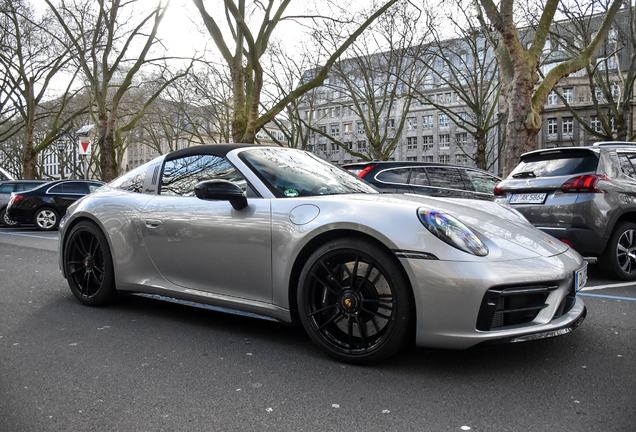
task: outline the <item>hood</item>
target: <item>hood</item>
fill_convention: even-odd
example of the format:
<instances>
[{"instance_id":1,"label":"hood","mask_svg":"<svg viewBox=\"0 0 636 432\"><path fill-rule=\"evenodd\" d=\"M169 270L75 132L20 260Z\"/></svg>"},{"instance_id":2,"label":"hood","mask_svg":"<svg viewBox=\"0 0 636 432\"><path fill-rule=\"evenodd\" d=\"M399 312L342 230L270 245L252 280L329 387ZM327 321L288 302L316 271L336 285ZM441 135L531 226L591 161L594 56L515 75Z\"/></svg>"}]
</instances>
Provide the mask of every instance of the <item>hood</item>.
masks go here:
<instances>
[{"instance_id":1,"label":"hood","mask_svg":"<svg viewBox=\"0 0 636 432\"><path fill-rule=\"evenodd\" d=\"M440 198L414 194L381 194L379 195L358 195L363 199L369 199L390 203L406 205L413 205L415 209L422 208L439 211L452 216L459 220L475 231L479 235L494 242L501 251L502 257L539 256L549 257L563 253L569 249L568 245L537 229L518 213L509 207L488 201L451 198ZM519 254L519 248L524 249L524 253Z\"/></svg>"}]
</instances>

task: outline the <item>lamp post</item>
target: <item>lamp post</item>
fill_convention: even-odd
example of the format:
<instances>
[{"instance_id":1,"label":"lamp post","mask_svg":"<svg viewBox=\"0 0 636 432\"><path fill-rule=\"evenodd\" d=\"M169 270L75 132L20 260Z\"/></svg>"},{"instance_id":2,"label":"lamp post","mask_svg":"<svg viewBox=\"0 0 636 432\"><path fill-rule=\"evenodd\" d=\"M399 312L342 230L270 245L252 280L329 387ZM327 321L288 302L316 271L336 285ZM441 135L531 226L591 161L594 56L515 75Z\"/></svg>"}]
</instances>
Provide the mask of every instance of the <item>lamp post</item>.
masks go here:
<instances>
[{"instance_id":1,"label":"lamp post","mask_svg":"<svg viewBox=\"0 0 636 432\"><path fill-rule=\"evenodd\" d=\"M56 145L58 152L58 162L60 177L60 179L64 179L64 166L62 162L62 154L65 150L67 145L66 140L62 137L61 136L57 139L56 144Z\"/></svg>"}]
</instances>

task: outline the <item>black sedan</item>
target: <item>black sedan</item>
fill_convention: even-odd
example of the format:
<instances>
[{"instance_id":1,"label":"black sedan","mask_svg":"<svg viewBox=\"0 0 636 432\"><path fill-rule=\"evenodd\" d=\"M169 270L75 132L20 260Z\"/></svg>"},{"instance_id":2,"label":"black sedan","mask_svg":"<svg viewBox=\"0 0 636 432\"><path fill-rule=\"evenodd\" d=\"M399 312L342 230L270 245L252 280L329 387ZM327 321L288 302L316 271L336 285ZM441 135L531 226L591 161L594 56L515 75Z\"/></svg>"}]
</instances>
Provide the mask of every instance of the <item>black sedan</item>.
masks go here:
<instances>
[{"instance_id":1,"label":"black sedan","mask_svg":"<svg viewBox=\"0 0 636 432\"><path fill-rule=\"evenodd\" d=\"M385 193L414 193L440 197L463 198L490 200L494 199L493 191L495 187L502 179L484 170L464 166L439 163L376 161L350 164L341 166L345 169L365 180Z\"/></svg>"},{"instance_id":2,"label":"black sedan","mask_svg":"<svg viewBox=\"0 0 636 432\"><path fill-rule=\"evenodd\" d=\"M47 183L33 190L17 193L12 193L6 212L7 216L18 223L33 223L40 230L52 230L57 229L61 216L65 214L67 209L73 202L103 186L102 182L90 180L60 180Z\"/></svg>"}]
</instances>

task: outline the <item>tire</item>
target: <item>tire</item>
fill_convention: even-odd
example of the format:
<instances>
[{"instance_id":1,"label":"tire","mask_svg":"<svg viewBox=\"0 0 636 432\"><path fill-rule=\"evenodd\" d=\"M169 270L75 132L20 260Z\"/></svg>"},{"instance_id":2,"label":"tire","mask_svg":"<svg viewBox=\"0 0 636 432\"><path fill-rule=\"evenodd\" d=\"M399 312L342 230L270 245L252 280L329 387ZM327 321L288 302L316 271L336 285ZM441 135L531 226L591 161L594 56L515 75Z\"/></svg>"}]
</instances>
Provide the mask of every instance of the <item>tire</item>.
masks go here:
<instances>
[{"instance_id":1,"label":"tire","mask_svg":"<svg viewBox=\"0 0 636 432\"><path fill-rule=\"evenodd\" d=\"M3 227L8 227L6 228L13 227L19 227L20 223L9 218L7 214L6 213L6 207L0 211L0 222Z\"/></svg>"},{"instance_id":2,"label":"tire","mask_svg":"<svg viewBox=\"0 0 636 432\"><path fill-rule=\"evenodd\" d=\"M84 305L97 306L107 304L113 301L117 295L115 284L112 256L106 238L97 225L89 221L82 221L72 228L64 243L64 256L63 265L69 286L75 297Z\"/></svg>"},{"instance_id":3,"label":"tire","mask_svg":"<svg viewBox=\"0 0 636 432\"><path fill-rule=\"evenodd\" d=\"M598 263L603 273L612 278L628 281L636 280L636 224L629 222L623 222L616 226L603 253L598 259Z\"/></svg>"},{"instance_id":4,"label":"tire","mask_svg":"<svg viewBox=\"0 0 636 432\"><path fill-rule=\"evenodd\" d=\"M369 241L352 238L343 238L326 243L315 251L306 262L299 279L297 302L300 319L310 338L325 352L343 362L358 364L376 362L387 358L399 351L410 341L414 325L414 308L411 288L403 269L388 253Z\"/></svg>"},{"instance_id":5,"label":"tire","mask_svg":"<svg viewBox=\"0 0 636 432\"><path fill-rule=\"evenodd\" d=\"M38 230L47 231L51 231L57 229L59 222L59 217L58 213L54 210L50 208L41 208L36 211L33 218L33 222Z\"/></svg>"}]
</instances>

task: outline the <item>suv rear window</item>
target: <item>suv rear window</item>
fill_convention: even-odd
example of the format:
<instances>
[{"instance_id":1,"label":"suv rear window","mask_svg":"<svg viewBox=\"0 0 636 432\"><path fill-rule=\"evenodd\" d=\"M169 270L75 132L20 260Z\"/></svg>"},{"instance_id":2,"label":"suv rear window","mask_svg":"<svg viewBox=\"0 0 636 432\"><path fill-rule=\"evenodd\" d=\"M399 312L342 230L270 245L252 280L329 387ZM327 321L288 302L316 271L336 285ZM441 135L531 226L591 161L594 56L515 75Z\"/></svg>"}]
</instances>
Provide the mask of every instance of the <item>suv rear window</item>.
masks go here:
<instances>
[{"instance_id":1,"label":"suv rear window","mask_svg":"<svg viewBox=\"0 0 636 432\"><path fill-rule=\"evenodd\" d=\"M598 166L598 158L595 153L589 152L572 152L554 153L550 152L530 156L522 159L519 164L509 176L515 178L553 177L554 176L577 175L588 173L595 173Z\"/></svg>"}]
</instances>

